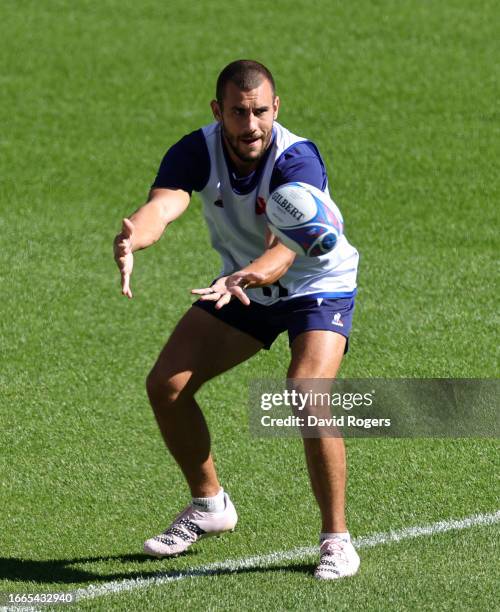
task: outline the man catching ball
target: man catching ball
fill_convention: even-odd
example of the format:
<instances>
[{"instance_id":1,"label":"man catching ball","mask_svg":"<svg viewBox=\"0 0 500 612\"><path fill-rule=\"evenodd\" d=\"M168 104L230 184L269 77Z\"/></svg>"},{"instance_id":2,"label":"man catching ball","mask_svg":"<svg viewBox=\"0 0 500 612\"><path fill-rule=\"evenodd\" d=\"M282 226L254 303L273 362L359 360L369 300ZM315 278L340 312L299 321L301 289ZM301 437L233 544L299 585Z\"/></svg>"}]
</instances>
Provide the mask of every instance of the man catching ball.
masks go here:
<instances>
[{"instance_id":1,"label":"man catching ball","mask_svg":"<svg viewBox=\"0 0 500 612\"><path fill-rule=\"evenodd\" d=\"M311 141L294 135L276 121L280 104L272 75L266 67L256 61L238 60L225 67L217 79L216 99L210 102L215 122L185 136L167 151L146 203L126 220L114 244L115 258L121 273L122 293L131 298L130 278L133 266L133 253L158 241L167 226L187 209L193 190L200 194L213 248L219 252L223 264L218 278L211 286L191 291L200 297L178 323L147 378L147 392L164 441L183 472L193 500L163 533L145 541L145 552L160 557L180 554L204 535L234 530L237 520L236 509L219 482L210 449L210 434L194 395L204 383L269 347L281 332L288 331L291 355L287 379L334 379L346 350L354 307L358 254L342 234L334 250L320 257L297 256L268 231L264 213L265 203L271 191L286 183L298 180L328 192L327 174L319 151ZM351 542L345 520L346 458L342 437L320 437L303 439L312 488L321 512L320 560L314 576L321 579L335 579L356 574L360 560Z\"/></svg>"}]
</instances>

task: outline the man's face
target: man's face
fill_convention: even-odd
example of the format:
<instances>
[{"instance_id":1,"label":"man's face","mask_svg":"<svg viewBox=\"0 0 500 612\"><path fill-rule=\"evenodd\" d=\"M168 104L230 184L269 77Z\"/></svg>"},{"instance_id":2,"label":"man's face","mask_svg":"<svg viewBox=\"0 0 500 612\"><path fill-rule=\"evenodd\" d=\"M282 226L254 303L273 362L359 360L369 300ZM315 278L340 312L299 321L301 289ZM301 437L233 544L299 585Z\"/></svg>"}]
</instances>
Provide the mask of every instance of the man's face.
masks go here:
<instances>
[{"instance_id":1,"label":"man's face","mask_svg":"<svg viewBox=\"0 0 500 612\"><path fill-rule=\"evenodd\" d=\"M226 84L222 106L215 100L210 104L215 118L222 123L223 135L231 157L237 168L243 172L251 172L255 168L271 142L273 122L277 118L279 105L279 98L274 96L268 79L264 79L258 87L249 91L241 91L232 81Z\"/></svg>"}]
</instances>

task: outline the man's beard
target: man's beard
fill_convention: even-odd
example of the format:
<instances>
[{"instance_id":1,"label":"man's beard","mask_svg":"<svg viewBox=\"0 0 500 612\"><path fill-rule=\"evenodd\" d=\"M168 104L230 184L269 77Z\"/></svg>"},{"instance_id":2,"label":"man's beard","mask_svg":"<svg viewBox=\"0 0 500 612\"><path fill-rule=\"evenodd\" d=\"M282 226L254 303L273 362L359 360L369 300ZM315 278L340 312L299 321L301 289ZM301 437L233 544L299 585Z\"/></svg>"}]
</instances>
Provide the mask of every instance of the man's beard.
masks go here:
<instances>
[{"instance_id":1,"label":"man's beard","mask_svg":"<svg viewBox=\"0 0 500 612\"><path fill-rule=\"evenodd\" d=\"M256 156L246 155L239 150L237 146L233 145L231 138L228 134L224 124L222 124L223 132L227 146L234 154L239 160L247 164L258 162L262 158L268 147L271 139L269 135L266 142L262 141L262 136L260 139L263 143L259 152Z\"/></svg>"}]
</instances>

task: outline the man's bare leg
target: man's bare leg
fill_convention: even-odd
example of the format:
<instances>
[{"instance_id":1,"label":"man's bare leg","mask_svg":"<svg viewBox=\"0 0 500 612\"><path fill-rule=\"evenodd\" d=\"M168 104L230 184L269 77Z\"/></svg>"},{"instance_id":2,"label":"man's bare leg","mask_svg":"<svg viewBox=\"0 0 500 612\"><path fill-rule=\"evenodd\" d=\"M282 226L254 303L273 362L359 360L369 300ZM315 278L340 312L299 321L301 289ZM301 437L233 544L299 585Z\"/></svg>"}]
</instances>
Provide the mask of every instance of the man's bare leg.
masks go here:
<instances>
[{"instance_id":1,"label":"man's bare leg","mask_svg":"<svg viewBox=\"0 0 500 612\"><path fill-rule=\"evenodd\" d=\"M318 438L304 438L305 455L313 491L319 506L322 518L322 533L342 533L347 531L345 517L346 462L344 440L340 437L322 437ZM288 373L289 379L334 379L342 361L346 340L342 335L328 331L316 330L302 333L292 343L292 358Z\"/></svg>"},{"instance_id":2,"label":"man's bare leg","mask_svg":"<svg viewBox=\"0 0 500 612\"><path fill-rule=\"evenodd\" d=\"M147 391L157 421L165 443L179 465L187 481L193 497L209 497L217 494L220 487L210 449L210 436L205 419L193 395L203 383L248 359L262 348L262 344L250 336L224 323L198 307L193 307L182 318L162 351L147 380Z\"/></svg>"}]
</instances>

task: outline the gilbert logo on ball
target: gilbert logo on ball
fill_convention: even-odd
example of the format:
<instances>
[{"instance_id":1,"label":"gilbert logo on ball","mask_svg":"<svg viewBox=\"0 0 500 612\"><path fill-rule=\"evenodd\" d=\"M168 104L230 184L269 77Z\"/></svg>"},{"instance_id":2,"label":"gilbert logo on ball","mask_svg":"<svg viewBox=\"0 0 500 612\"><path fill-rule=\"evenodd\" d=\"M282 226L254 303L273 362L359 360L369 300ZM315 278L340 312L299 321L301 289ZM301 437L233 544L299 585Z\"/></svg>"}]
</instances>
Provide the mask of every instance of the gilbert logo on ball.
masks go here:
<instances>
[{"instance_id":1,"label":"gilbert logo on ball","mask_svg":"<svg viewBox=\"0 0 500 612\"><path fill-rule=\"evenodd\" d=\"M313 257L324 255L334 249L343 231L343 220L339 209L327 194L313 186L302 182L293 182L282 185L269 195L266 207L266 217L271 231L287 246L298 254Z\"/></svg>"}]
</instances>

